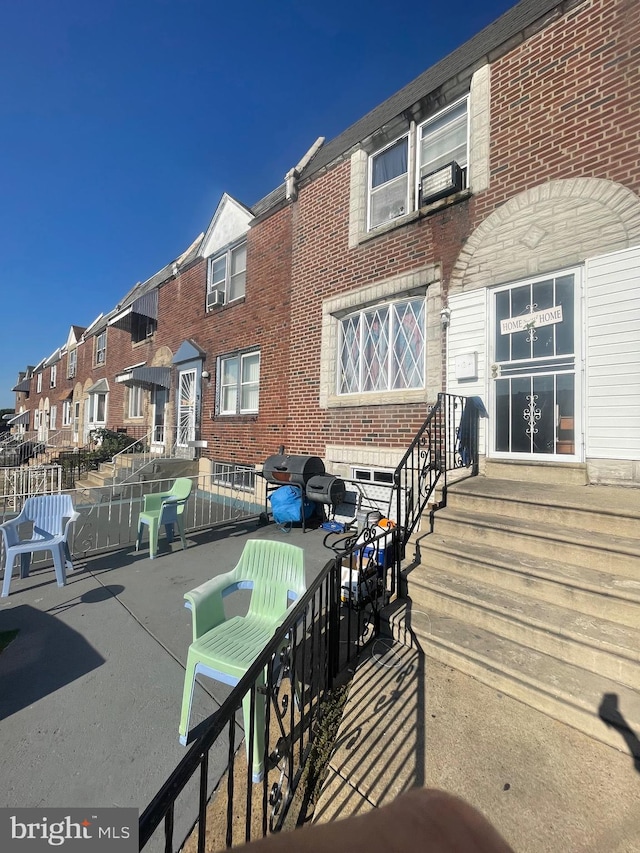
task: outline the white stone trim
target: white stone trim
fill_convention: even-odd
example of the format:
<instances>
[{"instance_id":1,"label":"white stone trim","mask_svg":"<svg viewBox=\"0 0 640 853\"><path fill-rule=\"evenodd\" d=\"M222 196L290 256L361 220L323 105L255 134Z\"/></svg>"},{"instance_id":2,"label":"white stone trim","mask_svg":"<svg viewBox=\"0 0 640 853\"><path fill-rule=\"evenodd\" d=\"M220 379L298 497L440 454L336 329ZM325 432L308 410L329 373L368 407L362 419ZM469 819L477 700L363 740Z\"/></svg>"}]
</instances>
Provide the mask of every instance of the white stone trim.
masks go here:
<instances>
[{"instance_id":1,"label":"white stone trim","mask_svg":"<svg viewBox=\"0 0 640 853\"><path fill-rule=\"evenodd\" d=\"M429 265L419 270L404 274L340 294L327 299L322 304L319 404L321 408L413 403L435 398L441 387L441 331L439 313L441 305L440 272L437 266ZM419 294L426 291L426 389L413 389L405 391L342 395L335 394L340 318L351 311L393 299Z\"/></svg>"},{"instance_id":2,"label":"white stone trim","mask_svg":"<svg viewBox=\"0 0 640 853\"><path fill-rule=\"evenodd\" d=\"M469 140L468 151L469 173L468 187L474 194L489 189L490 179L490 65L486 64L474 73L471 81L469 102Z\"/></svg>"}]
</instances>

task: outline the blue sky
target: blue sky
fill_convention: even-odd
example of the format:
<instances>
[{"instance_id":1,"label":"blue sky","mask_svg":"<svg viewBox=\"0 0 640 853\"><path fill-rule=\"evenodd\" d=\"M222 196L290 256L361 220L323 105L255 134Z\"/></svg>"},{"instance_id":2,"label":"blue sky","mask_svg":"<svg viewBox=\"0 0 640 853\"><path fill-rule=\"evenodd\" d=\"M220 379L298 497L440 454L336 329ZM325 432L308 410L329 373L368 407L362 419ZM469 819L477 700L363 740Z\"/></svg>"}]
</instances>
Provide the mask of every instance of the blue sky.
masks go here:
<instances>
[{"instance_id":1,"label":"blue sky","mask_svg":"<svg viewBox=\"0 0 640 853\"><path fill-rule=\"evenodd\" d=\"M14 407L17 373L65 344L70 324L86 326L101 312L109 311L137 281L144 280L183 251L207 225L224 190L249 206L279 184L319 135L330 139L515 4L510 0L460 0L456 3L397 4L375 0L327 0L319 5L303 0L254 0L224 3L213 0L0 0L2 43L0 63L0 407Z\"/></svg>"}]
</instances>

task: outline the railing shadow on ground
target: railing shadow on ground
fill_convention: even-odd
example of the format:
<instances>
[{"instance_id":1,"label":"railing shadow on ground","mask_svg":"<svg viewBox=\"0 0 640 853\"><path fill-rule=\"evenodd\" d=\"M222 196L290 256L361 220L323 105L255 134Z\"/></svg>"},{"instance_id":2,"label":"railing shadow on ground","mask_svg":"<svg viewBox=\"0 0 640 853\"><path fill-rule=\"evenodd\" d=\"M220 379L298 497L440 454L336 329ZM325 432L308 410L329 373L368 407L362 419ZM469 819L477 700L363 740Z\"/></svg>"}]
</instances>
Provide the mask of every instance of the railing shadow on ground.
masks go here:
<instances>
[{"instance_id":1,"label":"railing shadow on ground","mask_svg":"<svg viewBox=\"0 0 640 853\"><path fill-rule=\"evenodd\" d=\"M35 703L102 665L106 661L83 636L52 614L44 612L28 605L16 605L3 615L3 629L18 629L18 635L0 657L0 680L4 686L0 694L0 719L4 719Z\"/></svg>"},{"instance_id":2,"label":"railing shadow on ground","mask_svg":"<svg viewBox=\"0 0 640 853\"><path fill-rule=\"evenodd\" d=\"M426 696L424 654L412 628L410 602L396 600L383 610L383 633L363 652L358 661L321 800L314 814L314 821L325 822L383 805L410 788L423 786L425 782L425 732ZM387 621L394 626L393 637L387 635L384 625Z\"/></svg>"}]
</instances>

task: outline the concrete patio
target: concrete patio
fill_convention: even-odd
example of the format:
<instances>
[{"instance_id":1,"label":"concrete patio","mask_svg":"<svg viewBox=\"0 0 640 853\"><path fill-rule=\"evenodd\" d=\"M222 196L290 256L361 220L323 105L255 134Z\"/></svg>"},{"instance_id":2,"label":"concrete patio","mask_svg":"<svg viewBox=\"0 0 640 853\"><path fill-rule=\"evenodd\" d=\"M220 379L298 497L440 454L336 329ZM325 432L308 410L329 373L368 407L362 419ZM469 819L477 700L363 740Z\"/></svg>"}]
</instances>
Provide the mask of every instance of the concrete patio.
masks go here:
<instances>
[{"instance_id":1,"label":"concrete patio","mask_svg":"<svg viewBox=\"0 0 640 853\"><path fill-rule=\"evenodd\" d=\"M19 634L0 655L0 744L5 770L0 805L17 807L128 806L144 809L186 752L178 743L178 726L186 657L191 638L191 616L184 606L183 593L213 576L234 568L247 538L281 538L304 548L308 583L334 554L322 545L324 530L281 532L275 525L259 526L254 520L220 526L207 532L188 535L188 550L183 551L179 541L169 546L161 538L158 558L150 562L146 549L137 554L131 547L78 561L64 588L56 587L53 568L35 569L27 579L13 578L10 597L0 602L0 631L19 629ZM199 686L194 695L191 732L214 713L231 689L207 679L206 690ZM226 743L219 743L211 756L211 785L215 784L227 763ZM189 818L176 814L176 838L189 829ZM247 591L227 599L240 613ZM154 837L148 849L159 849L160 838ZM195 804L195 786L190 795Z\"/></svg>"}]
</instances>

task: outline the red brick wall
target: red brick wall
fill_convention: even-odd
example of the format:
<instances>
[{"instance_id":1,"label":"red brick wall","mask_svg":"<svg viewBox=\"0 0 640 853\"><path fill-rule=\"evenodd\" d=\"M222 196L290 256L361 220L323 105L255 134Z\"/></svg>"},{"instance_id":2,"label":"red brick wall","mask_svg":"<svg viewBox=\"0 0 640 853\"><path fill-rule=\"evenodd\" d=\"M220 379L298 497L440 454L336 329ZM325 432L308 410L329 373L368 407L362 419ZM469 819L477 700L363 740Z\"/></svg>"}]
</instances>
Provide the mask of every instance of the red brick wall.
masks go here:
<instances>
[{"instance_id":1,"label":"red brick wall","mask_svg":"<svg viewBox=\"0 0 640 853\"><path fill-rule=\"evenodd\" d=\"M204 260L161 288L159 296L159 322L156 345L168 345L174 354L184 339L191 339L207 353L203 366L212 378L204 381L201 405L201 437L209 442L204 454L215 460L245 464L261 463L282 444L286 445L289 359L289 316L291 261L291 208L287 207L249 230L247 242L246 298L205 313L206 272L207 264ZM258 415L215 416L215 397L216 359L220 356L242 348L260 346L261 358L260 402Z\"/></svg>"},{"instance_id":2,"label":"red brick wall","mask_svg":"<svg viewBox=\"0 0 640 853\"><path fill-rule=\"evenodd\" d=\"M595 0L580 6L492 65L491 76L491 190L476 200L475 213L478 223L498 205L523 190L544 181L577 177L598 177L617 182L637 192L640 188L640 171L638 167L638 118L640 107L640 11L637 0Z\"/></svg>"}]
</instances>

